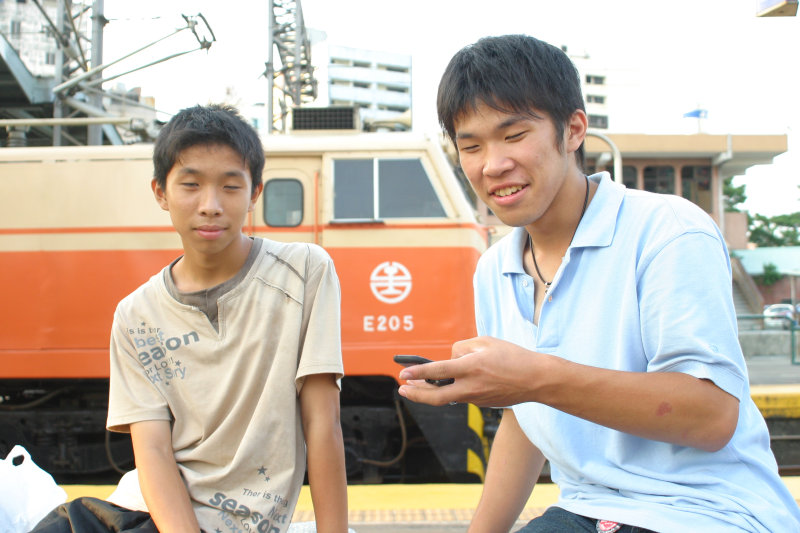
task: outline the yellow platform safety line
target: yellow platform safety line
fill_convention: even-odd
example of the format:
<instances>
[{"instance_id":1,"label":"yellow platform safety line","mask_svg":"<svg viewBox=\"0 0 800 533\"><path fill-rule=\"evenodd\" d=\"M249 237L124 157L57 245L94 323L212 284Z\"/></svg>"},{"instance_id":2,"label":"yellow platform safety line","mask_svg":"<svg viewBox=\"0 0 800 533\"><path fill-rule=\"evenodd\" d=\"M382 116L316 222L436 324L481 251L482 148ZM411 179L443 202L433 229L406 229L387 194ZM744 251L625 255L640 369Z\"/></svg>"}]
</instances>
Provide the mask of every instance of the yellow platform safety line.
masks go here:
<instances>
[{"instance_id":1,"label":"yellow platform safety line","mask_svg":"<svg viewBox=\"0 0 800 533\"><path fill-rule=\"evenodd\" d=\"M482 482L485 477L485 471L484 460L488 460L488 456L489 450L488 441L484 434L484 419L480 408L472 404L468 404L468 427L472 429L479 438L482 444L484 458L481 458L472 448L467 448L466 466L467 472L476 474Z\"/></svg>"},{"instance_id":2,"label":"yellow platform safety line","mask_svg":"<svg viewBox=\"0 0 800 533\"><path fill-rule=\"evenodd\" d=\"M445 522L470 522L484 486L480 483L469 484L365 485L351 485L347 487L348 497L348 516L350 524L369 523L415 522L420 523ZM545 509L557 501L558 487L549 483L543 483L536 486L520 518L529 520L543 513ZM112 485L62 485L66 492L68 501L85 496L106 499L116 487ZM314 521L313 505L308 485L303 485L292 520L296 522Z\"/></svg>"},{"instance_id":3,"label":"yellow platform safety line","mask_svg":"<svg viewBox=\"0 0 800 533\"><path fill-rule=\"evenodd\" d=\"M796 418L800 417L800 385L788 384L790 385L755 385L751 386L751 397L765 418Z\"/></svg>"},{"instance_id":4,"label":"yellow platform safety line","mask_svg":"<svg viewBox=\"0 0 800 533\"><path fill-rule=\"evenodd\" d=\"M481 483L468 484L429 484L407 485L392 484L378 485L351 485L347 487L349 518L350 524L367 523L415 522L423 523L438 522L465 522L470 520L479 500L483 487ZM519 519L526 521L538 516L557 501L559 493L558 487L551 483L537 483ZM62 485L70 501L80 496L90 496L105 499L114 491L114 485ZM292 522L314 521L313 505L308 485L304 485L301 490ZM800 498L800 476L785 476L781 478L796 501Z\"/></svg>"}]
</instances>

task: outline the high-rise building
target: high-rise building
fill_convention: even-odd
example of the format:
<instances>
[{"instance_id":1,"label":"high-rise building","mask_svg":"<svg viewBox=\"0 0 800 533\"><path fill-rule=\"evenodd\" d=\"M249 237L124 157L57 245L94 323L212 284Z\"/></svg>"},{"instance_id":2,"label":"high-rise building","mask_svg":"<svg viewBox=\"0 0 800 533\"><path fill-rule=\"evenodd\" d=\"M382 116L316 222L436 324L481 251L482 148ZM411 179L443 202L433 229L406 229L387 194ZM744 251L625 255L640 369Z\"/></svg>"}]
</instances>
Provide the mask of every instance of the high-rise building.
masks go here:
<instances>
[{"instance_id":1,"label":"high-rise building","mask_svg":"<svg viewBox=\"0 0 800 533\"><path fill-rule=\"evenodd\" d=\"M327 106L350 106L358 108L360 118L365 127L376 129L380 126L392 130L410 129L411 125L412 88L411 77L412 60L410 55L383 52L330 45L326 47L327 55L326 67L327 73ZM321 94L320 102L324 102L326 95Z\"/></svg>"},{"instance_id":2,"label":"high-rise building","mask_svg":"<svg viewBox=\"0 0 800 533\"><path fill-rule=\"evenodd\" d=\"M582 89L588 119L589 127L598 130L606 130L610 129L609 110L609 70L600 66L597 62L593 62L588 54L574 54L565 46L561 48L566 52L577 68L581 79Z\"/></svg>"}]
</instances>

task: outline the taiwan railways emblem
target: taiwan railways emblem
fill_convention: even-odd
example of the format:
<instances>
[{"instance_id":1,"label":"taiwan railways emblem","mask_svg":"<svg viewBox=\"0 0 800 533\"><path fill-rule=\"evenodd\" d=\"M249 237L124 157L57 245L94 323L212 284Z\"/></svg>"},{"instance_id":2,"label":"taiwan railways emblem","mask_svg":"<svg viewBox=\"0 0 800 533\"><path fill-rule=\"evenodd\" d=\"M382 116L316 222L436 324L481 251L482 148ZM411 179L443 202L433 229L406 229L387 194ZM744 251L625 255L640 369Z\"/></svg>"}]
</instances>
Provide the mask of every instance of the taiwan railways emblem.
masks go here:
<instances>
[{"instance_id":1,"label":"taiwan railways emblem","mask_svg":"<svg viewBox=\"0 0 800 533\"><path fill-rule=\"evenodd\" d=\"M392 304L398 303L404 300L410 292L412 287L412 278L410 273L406 267L400 263L391 261L380 263L372 272L370 278L370 287L375 297L379 300L385 303Z\"/></svg>"}]
</instances>

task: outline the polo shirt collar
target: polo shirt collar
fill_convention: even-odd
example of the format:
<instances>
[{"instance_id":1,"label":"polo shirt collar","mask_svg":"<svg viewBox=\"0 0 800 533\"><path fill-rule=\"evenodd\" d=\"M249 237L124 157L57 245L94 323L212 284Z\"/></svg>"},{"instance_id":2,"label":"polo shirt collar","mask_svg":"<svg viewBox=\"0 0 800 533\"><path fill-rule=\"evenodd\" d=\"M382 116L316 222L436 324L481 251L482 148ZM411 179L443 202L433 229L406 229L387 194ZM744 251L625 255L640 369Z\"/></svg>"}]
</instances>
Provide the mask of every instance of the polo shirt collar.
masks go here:
<instances>
[{"instance_id":1,"label":"polo shirt collar","mask_svg":"<svg viewBox=\"0 0 800 533\"><path fill-rule=\"evenodd\" d=\"M527 232L524 227L516 227L504 238L509 240L506 251L502 256L502 274L525 274L522 259L522 254L525 247L524 244L528 236Z\"/></svg>"},{"instance_id":2,"label":"polo shirt collar","mask_svg":"<svg viewBox=\"0 0 800 533\"><path fill-rule=\"evenodd\" d=\"M599 172L588 177L599 185L584 215L571 247L605 247L611 245L625 192L625 187L611 180L609 172Z\"/></svg>"},{"instance_id":3,"label":"polo shirt collar","mask_svg":"<svg viewBox=\"0 0 800 533\"><path fill-rule=\"evenodd\" d=\"M625 192L625 187L612 181L608 172L601 172L588 177L599 185L585 213L570 248L585 247L605 247L611 244L616 227L619 212ZM527 233L524 227L514 227L507 237L506 251L502 259L502 274L524 274L522 255L527 237Z\"/></svg>"}]
</instances>

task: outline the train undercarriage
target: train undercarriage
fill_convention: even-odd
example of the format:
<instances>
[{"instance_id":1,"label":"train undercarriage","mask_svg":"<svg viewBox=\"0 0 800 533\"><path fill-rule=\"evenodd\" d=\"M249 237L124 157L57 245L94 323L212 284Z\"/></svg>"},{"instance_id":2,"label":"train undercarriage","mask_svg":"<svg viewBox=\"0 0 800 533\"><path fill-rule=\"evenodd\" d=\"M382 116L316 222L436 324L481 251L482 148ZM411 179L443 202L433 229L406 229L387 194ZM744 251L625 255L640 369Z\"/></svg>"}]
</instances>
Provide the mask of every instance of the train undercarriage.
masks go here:
<instances>
[{"instance_id":1,"label":"train undercarriage","mask_svg":"<svg viewBox=\"0 0 800 533\"><path fill-rule=\"evenodd\" d=\"M397 384L391 377L347 377L342 380L341 413L348 483L353 484L404 483L480 482L493 435L499 423L500 411L465 405L434 407L409 402L397 394ZM108 390L108 380L4 380L0 405L0 457L5 457L16 443L24 446L38 465L53 476L59 484L115 484L122 473L134 468L133 454L129 435L105 431ZM800 418L769 415L766 419L771 438L771 445L782 475L800 475Z\"/></svg>"},{"instance_id":2,"label":"train undercarriage","mask_svg":"<svg viewBox=\"0 0 800 533\"><path fill-rule=\"evenodd\" d=\"M480 482L482 477L489 440L499 421L499 413L464 405L438 408L410 403L397 394L397 383L391 377L347 377L342 380L341 413L348 483ZM38 465L53 476L58 483L90 483L115 484L122 473L134 468L133 454L129 435L105 431L108 391L108 380L6 380L3 386L0 408L0 456L4 457L17 444L24 446Z\"/></svg>"}]
</instances>

